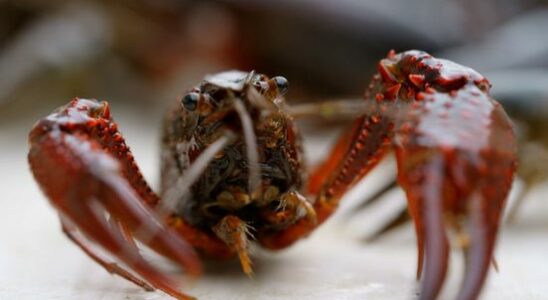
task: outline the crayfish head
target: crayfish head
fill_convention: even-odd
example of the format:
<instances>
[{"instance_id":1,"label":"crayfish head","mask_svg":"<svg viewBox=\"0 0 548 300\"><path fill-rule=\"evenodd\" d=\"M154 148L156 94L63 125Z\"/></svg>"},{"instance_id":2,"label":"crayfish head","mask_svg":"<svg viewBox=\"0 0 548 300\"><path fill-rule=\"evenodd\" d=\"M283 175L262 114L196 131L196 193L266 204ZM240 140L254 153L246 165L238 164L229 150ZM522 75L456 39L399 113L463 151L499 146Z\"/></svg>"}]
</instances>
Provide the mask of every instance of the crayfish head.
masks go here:
<instances>
[{"instance_id":1,"label":"crayfish head","mask_svg":"<svg viewBox=\"0 0 548 300\"><path fill-rule=\"evenodd\" d=\"M281 76L270 78L265 75L254 72L230 71L207 76L202 84L192 89L183 96L180 100L181 107L187 114L205 117L224 111L227 112L233 109L235 99L241 100L251 110L255 109L262 110L276 111L280 105L284 102L283 97L287 92L289 88L289 83L287 79Z\"/></svg>"},{"instance_id":2,"label":"crayfish head","mask_svg":"<svg viewBox=\"0 0 548 300\"><path fill-rule=\"evenodd\" d=\"M172 156L178 157L178 161L187 164L183 169L194 165L211 146L229 133L231 137L222 149L210 158L201 175L197 176L191 188L192 199L182 203L177 213L197 227L210 228L217 225L227 215L236 216L246 223L252 224L256 228L282 228L304 216L314 215L307 205L300 197L289 197L285 194L301 190L306 179L302 169L304 162L299 133L293 120L283 109L283 95L288 91L289 85L287 78L279 76L270 78L265 75L253 72L230 71L208 76L179 100L179 110L170 115L169 132L165 142L180 145L172 148L175 152Z\"/></svg>"}]
</instances>

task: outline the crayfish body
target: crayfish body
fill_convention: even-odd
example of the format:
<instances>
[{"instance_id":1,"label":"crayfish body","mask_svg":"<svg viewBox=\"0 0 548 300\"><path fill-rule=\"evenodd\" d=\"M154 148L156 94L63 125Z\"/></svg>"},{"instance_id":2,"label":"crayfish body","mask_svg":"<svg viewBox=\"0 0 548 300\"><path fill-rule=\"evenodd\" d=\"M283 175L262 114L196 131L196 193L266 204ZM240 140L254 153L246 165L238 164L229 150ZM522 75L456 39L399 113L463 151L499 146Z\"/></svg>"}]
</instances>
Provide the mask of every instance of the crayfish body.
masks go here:
<instances>
[{"instance_id":1,"label":"crayfish body","mask_svg":"<svg viewBox=\"0 0 548 300\"><path fill-rule=\"evenodd\" d=\"M458 300L472 300L478 298L491 262L500 219L516 166L516 143L511 122L500 105L488 95L489 81L473 70L419 51L409 51L398 54L392 52L382 61L365 94L366 109L356 120L352 130L343 134L324 163L307 177L299 133L283 99L289 83L282 77L269 78L261 74L232 71L210 76L182 97L168 114L164 126L162 157L162 183L160 196L153 192L143 178L111 115L108 103L76 98L36 124L30 134L29 163L37 181L59 213L64 232L93 259L110 272L117 274L149 290L157 288L179 299L189 298L176 289L175 281L142 259L134 240L138 240L184 267L189 274L196 276L202 272L198 253L219 258L238 256L245 274L252 274L249 246L253 239L267 249L281 249L308 235L335 211L342 196L389 152L396 152L399 182L405 191L418 238L418 278L422 280L420 299L435 299L440 292L448 266L449 244L448 229L456 233L465 252L466 270ZM89 242L96 243L127 266L127 270L95 252Z\"/></svg>"}]
</instances>

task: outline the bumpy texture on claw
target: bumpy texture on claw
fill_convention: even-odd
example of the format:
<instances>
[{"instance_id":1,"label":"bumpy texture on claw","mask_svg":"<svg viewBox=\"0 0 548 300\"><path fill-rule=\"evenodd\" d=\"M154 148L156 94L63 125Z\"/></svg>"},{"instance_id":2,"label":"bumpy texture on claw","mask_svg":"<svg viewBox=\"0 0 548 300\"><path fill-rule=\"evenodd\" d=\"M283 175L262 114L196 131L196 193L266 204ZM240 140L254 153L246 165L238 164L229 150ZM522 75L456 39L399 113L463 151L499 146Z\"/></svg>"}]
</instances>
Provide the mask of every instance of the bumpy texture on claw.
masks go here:
<instances>
[{"instance_id":1,"label":"bumpy texture on claw","mask_svg":"<svg viewBox=\"0 0 548 300\"><path fill-rule=\"evenodd\" d=\"M149 206L156 204L158 200L141 176L130 152L110 115L109 107L106 102L101 103L94 100L74 99L66 106L61 108L36 124L30 134L29 140L31 148L28 156L30 165L34 175L41 187L61 216L63 228L67 235L91 257L102 265L109 271L126 278L148 290L152 287L157 288L178 299L190 299L190 297L177 290L177 285L174 280L149 264L142 258L133 240L135 238L183 266L190 275L196 276L201 273L201 264L193 249L179 236L165 225ZM86 245L87 241L79 237L78 232L100 246L126 265L132 273L104 260ZM139 275L142 280L134 276L132 271Z\"/></svg>"},{"instance_id":2,"label":"bumpy texture on claw","mask_svg":"<svg viewBox=\"0 0 548 300\"><path fill-rule=\"evenodd\" d=\"M394 145L398 163L398 181L407 194L410 213L414 220L418 238L419 252L418 274L422 279L420 299L435 299L441 289L445 277L449 252L447 228L452 229L465 251L466 269L462 286L456 299L463 300L476 299L485 280L492 257L501 214L511 185L516 164L516 142L511 122L500 105L488 95L489 82L475 71L448 61L434 58L426 53L417 51L410 51L388 57L379 63L379 74L371 90L380 101L381 109L392 101L408 106L404 113L395 117ZM398 93L391 92L394 86L398 86Z\"/></svg>"},{"instance_id":3,"label":"bumpy texture on claw","mask_svg":"<svg viewBox=\"0 0 548 300\"><path fill-rule=\"evenodd\" d=\"M458 300L473 300L477 298L485 281L492 258L500 219L516 168L516 142L511 122L500 105L488 95L489 81L473 70L419 51L409 51L398 54L392 52L381 61L365 95L369 110L355 120L353 129L340 138L328 159L310 176L309 193L318 195L312 205L296 191L288 191L280 202L286 208L283 213L263 211L263 219L279 225L289 216L304 216L276 230L265 230L257 232L257 240L262 246L272 249L284 248L307 235L334 212L342 196L374 167L386 153L394 151L397 157L398 181L406 192L409 212L414 221L418 242L418 276L421 280L420 300L437 299L446 276L451 238L455 236L465 252L466 268ZM138 239L159 253L176 261L193 276L202 272L199 260L190 244L205 253L218 257L228 257L235 249L247 274L251 274L246 223L236 215L223 217L212 229L216 236L206 234L176 214L157 216L152 209L160 201L143 179L130 152L111 117L108 105L94 100L75 99L67 105L36 124L30 134L29 162L36 179L61 216L63 228L68 237L108 271L118 274L146 289L157 288L179 299L189 299L187 295L178 291L173 280L146 262L140 255L133 239ZM290 181L291 186L300 187L301 177L295 130L291 124L283 137L287 139L287 164L298 180ZM99 256L87 243L91 240L129 267L129 271ZM248 130L246 144L257 145L252 130ZM256 155L248 151L248 161L257 161ZM245 184L252 192L256 184L249 180ZM240 110L242 124L248 113ZM216 120L221 115L217 112L208 121Z\"/></svg>"},{"instance_id":4,"label":"bumpy texture on claw","mask_svg":"<svg viewBox=\"0 0 548 300\"><path fill-rule=\"evenodd\" d=\"M309 188L312 193L319 193L314 206L320 223L327 219L336 208L341 198L352 186L369 172L389 150L395 150L398 164L398 181L407 194L409 212L414 221L418 240L418 278L422 279L420 300L436 299L442 287L448 266L450 236L446 229L451 229L465 251L466 269L462 286L457 298L461 300L477 299L485 280L492 257L500 219L516 167L516 141L511 122L500 105L488 95L490 84L483 76L471 69L443 59L437 59L422 51L408 51L398 54L392 52L378 64L378 72L373 78L365 95L366 101L377 104L374 108L358 118L351 133L341 137L328 159L311 177ZM303 220L268 240L268 247L277 248L287 246L314 229L314 224ZM406 219L400 215L396 221Z\"/></svg>"}]
</instances>

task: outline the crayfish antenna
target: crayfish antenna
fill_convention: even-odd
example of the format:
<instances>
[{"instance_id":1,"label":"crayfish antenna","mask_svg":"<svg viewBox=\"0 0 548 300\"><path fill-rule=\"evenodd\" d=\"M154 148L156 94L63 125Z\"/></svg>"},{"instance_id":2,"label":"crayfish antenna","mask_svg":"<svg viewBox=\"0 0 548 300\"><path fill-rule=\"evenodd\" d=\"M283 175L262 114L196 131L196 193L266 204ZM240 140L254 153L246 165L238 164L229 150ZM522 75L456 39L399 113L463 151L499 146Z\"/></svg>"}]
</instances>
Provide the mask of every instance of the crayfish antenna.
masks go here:
<instances>
[{"instance_id":1,"label":"crayfish antenna","mask_svg":"<svg viewBox=\"0 0 548 300\"><path fill-rule=\"evenodd\" d=\"M248 192L252 198L258 197L261 181L261 172L259 164L259 157L257 139L254 129L252 120L242 101L239 99L234 99L234 107L240 119L242 125L244 137L246 145L246 151L249 167Z\"/></svg>"}]
</instances>

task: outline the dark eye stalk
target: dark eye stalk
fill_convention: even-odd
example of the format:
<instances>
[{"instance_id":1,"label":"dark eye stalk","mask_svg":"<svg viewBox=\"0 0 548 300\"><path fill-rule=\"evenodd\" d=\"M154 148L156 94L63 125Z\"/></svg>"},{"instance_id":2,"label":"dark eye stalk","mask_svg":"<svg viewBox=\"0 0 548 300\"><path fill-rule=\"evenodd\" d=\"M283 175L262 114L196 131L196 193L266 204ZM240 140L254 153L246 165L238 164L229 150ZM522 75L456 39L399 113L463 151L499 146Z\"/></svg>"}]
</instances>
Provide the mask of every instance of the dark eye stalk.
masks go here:
<instances>
[{"instance_id":1,"label":"dark eye stalk","mask_svg":"<svg viewBox=\"0 0 548 300\"><path fill-rule=\"evenodd\" d=\"M280 76L277 76L272 78L274 81L280 94L283 95L286 93L287 93L289 86L288 80L284 77Z\"/></svg>"},{"instance_id":2,"label":"dark eye stalk","mask_svg":"<svg viewBox=\"0 0 548 300\"><path fill-rule=\"evenodd\" d=\"M188 111L193 111L197 108L198 102L200 96L198 93L192 92L187 94L181 99L181 102L185 109L190 110Z\"/></svg>"}]
</instances>

